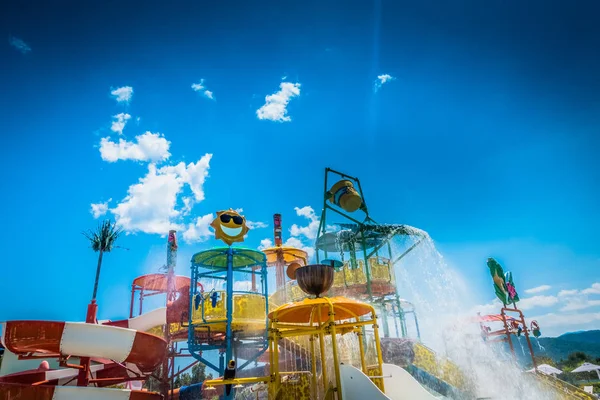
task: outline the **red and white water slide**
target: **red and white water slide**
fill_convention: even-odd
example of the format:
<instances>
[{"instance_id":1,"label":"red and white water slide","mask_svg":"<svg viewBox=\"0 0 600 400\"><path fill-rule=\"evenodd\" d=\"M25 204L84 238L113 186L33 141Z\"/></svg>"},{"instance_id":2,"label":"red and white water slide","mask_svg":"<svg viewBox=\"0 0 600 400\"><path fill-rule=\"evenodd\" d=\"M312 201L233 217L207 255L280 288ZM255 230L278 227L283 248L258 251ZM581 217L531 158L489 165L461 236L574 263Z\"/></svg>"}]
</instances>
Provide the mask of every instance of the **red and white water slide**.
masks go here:
<instances>
[{"instance_id":1,"label":"red and white water slide","mask_svg":"<svg viewBox=\"0 0 600 400\"><path fill-rule=\"evenodd\" d=\"M134 329L108 325L73 322L38 321L10 321L2 324L2 344L9 351L20 356L29 357L34 355L49 358L88 357L97 363L91 366L91 383L98 386L107 386L132 380L154 370L166 358L166 342L160 337ZM46 370L42 369L25 371L0 377L0 399L64 400L85 399L89 400L104 399L116 399L150 400L159 399L160 395L143 391L110 389L99 387L82 387L62 385L75 385L78 370L74 367L54 370ZM127 324L141 329L163 324L166 317L166 309L160 309L144 317L139 317Z\"/></svg>"}]
</instances>

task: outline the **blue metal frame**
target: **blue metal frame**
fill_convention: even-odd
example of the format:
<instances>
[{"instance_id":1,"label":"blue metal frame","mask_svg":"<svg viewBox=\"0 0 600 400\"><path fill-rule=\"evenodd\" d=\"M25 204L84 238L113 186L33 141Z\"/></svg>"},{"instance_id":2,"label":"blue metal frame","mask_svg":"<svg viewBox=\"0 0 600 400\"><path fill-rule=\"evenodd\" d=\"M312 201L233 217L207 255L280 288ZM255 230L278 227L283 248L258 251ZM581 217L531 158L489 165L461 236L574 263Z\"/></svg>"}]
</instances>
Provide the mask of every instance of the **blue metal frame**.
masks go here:
<instances>
[{"instance_id":1,"label":"blue metal frame","mask_svg":"<svg viewBox=\"0 0 600 400\"><path fill-rule=\"evenodd\" d=\"M234 260L238 252L235 248L229 247L220 249L212 249L207 251L216 252L214 256L208 258L201 264L194 262L195 255L192 259L189 313L188 320L188 348L191 355L196 359L223 375L226 362L233 359L233 344L234 340L232 327L233 299L233 294L259 294L265 297L265 332L259 343L263 345L250 360L247 360L244 364L237 367L239 371L258 359L268 348L268 312L269 308L268 301L267 272L266 255L258 251L243 248L244 253L252 252L259 256L260 262L248 259L251 263L234 267ZM217 345L203 342L196 339L195 331L199 328L206 328L210 334L210 326L216 323L220 323L224 321L206 321L204 314L204 300L202 300L202 323L194 324L192 320L194 308L194 299L198 292L198 283L199 279L224 279L226 283L226 321L225 343ZM233 272L259 275L261 279L261 292L233 291ZM219 367L204 358L202 352L211 350L220 350ZM218 266L209 263L214 259L226 254L226 265ZM253 272L251 267L261 267ZM229 398L233 396L232 392Z\"/></svg>"}]
</instances>

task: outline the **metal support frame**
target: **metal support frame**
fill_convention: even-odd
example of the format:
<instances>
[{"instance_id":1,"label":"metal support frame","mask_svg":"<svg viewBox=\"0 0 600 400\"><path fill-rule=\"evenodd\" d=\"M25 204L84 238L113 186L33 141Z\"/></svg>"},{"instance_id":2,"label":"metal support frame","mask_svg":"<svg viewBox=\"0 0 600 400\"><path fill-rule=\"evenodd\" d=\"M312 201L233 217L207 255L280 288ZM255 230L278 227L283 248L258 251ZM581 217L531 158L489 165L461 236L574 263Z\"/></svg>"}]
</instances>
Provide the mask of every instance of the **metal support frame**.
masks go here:
<instances>
[{"instance_id":1,"label":"metal support frame","mask_svg":"<svg viewBox=\"0 0 600 400\"><path fill-rule=\"evenodd\" d=\"M268 296L266 256L259 262L241 266L233 266L237 251L235 247L229 247L224 249L213 249L208 251L226 255L226 264L222 267L216 267L210 263L210 259L205 260L204 264L196 264L192 261L191 274L190 299L188 317L188 350L193 357L223 375L228 361L237 357L235 350L236 344L233 329L233 297L237 294L249 294L262 295L265 299L265 331L262 337L248 339L258 345L259 350L242 365L237 365L236 370L241 370L259 358L268 348ZM213 321L207 321L204 312L204 300L202 303L201 316L202 322L193 322L194 304L194 298L198 294L197 285L200 279L225 279L225 298L226 315L225 320ZM261 292L234 291L233 287L234 281L234 273L243 273L250 274L254 277L259 276L261 283ZM203 352L219 350L219 365L213 364L203 356ZM216 338L218 333L211 330L211 325L225 323L225 337ZM233 398L236 391L232 391L229 397L223 397L227 399ZM207 335L196 335L202 329Z\"/></svg>"},{"instance_id":2,"label":"metal support frame","mask_svg":"<svg viewBox=\"0 0 600 400\"><path fill-rule=\"evenodd\" d=\"M204 382L207 386L214 386L258 383L263 382L267 384L269 389L269 398L275 398L282 387L281 377L290 374L311 373L313 396L318 390L318 385L322 384L323 393L333 392L337 400L342 400L339 350L337 342L338 330L346 329L359 337L359 349L361 361L361 370L365 375L369 373L365 358L365 352L363 327L369 326L373 328L375 348L377 358L375 366L382 372L383 360L380 343L378 319L374 310L361 318L357 316L345 322L336 321L334 304L330 302L326 305L316 305L312 315L316 315L316 322L311 315L308 325L281 323L276 318L269 323L269 334L268 343L271 369L269 376L230 379L226 380L220 379L208 380ZM279 366L279 342L288 337L302 337L309 337L310 349L310 371L280 371ZM331 351L334 366L333 370L334 376L330 378L327 373L326 362L326 352ZM380 389L385 392L382 374L368 377L373 381L378 380ZM327 320L321 321L321 307L329 307ZM325 337L331 337L331 347L325 347ZM316 339L319 341L320 360L317 359ZM320 365L320 371L316 368Z\"/></svg>"},{"instance_id":3,"label":"metal support frame","mask_svg":"<svg viewBox=\"0 0 600 400\"><path fill-rule=\"evenodd\" d=\"M527 342L531 357L534 370L538 371L537 370L537 364L535 360L535 356L532 344L529 335L529 328L527 327L524 315L521 310L518 309L514 303L513 304L514 308L509 308L505 306L501 309L501 314L506 336L509 343L510 349L513 356L516 360L516 355L512 341L511 334L506 317L507 312L517 313L519 315L519 319L523 327L523 333L525 336Z\"/></svg>"},{"instance_id":4,"label":"metal support frame","mask_svg":"<svg viewBox=\"0 0 600 400\"><path fill-rule=\"evenodd\" d=\"M361 227L368 223L377 224L370 216L360 181L357 177L353 177L330 168L325 168L323 206L315 243L316 257L317 264L320 259L320 252L322 251L325 259L329 257L327 250L320 250L317 245L319 237L327 233L327 223L326 219L328 210L356 224ZM364 219L361 221L335 206L329 204L327 194L329 190L329 173L339 176L337 177L350 180L355 183L355 187L362 199L363 204L360 209L364 214ZM424 241L425 237L420 239L414 243L400 255L395 258L393 256L390 241L395 237L397 233L389 234L384 241L367 253L365 236L363 231L359 230L360 239L359 243L361 244L364 262L366 280L367 300L372 303L376 303L381 302L383 307L385 307L386 300L381 298L373 297L369 259L374 256L378 256L382 248L387 247L388 258L390 261L390 278L394 276L394 266L411 251ZM405 314L413 313L415 320L418 340L420 340L420 332L416 314L414 311L406 312L402 309L399 299L398 290L396 285L394 285L394 297L392 313L395 326L399 318L402 337L406 337L408 333L406 325ZM384 336L389 336L389 328L385 309L382 308L383 326ZM350 259L354 262L356 255L356 249L352 248L350 252Z\"/></svg>"}]
</instances>

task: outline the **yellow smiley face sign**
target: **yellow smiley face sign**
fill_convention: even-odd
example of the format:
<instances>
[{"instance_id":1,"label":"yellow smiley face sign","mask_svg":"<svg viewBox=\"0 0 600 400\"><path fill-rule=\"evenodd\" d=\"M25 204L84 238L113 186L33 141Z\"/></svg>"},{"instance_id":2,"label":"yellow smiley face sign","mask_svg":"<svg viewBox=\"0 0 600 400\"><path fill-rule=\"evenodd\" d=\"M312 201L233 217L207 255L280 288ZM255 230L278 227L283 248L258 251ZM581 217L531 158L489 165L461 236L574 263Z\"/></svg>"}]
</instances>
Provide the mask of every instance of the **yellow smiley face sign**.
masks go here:
<instances>
[{"instance_id":1,"label":"yellow smiley face sign","mask_svg":"<svg viewBox=\"0 0 600 400\"><path fill-rule=\"evenodd\" d=\"M249 230L247 226L245 217L232 209L228 209L230 210L217 212L217 217L211 224L211 225L215 231L215 238L224 242L229 245L235 242L243 242L245 236Z\"/></svg>"}]
</instances>

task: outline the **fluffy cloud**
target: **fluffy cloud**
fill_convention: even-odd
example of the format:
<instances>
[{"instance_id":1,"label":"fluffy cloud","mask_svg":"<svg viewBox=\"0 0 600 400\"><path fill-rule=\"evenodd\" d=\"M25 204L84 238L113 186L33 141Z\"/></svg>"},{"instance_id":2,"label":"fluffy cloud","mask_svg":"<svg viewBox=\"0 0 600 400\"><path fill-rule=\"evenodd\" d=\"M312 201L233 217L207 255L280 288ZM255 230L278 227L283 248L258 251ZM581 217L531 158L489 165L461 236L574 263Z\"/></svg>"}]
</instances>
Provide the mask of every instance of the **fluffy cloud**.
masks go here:
<instances>
[{"instance_id":1,"label":"fluffy cloud","mask_svg":"<svg viewBox=\"0 0 600 400\"><path fill-rule=\"evenodd\" d=\"M249 229L257 229L264 228L268 227L268 224L259 221L257 222L256 222L248 220L247 221L246 223Z\"/></svg>"},{"instance_id":2,"label":"fluffy cloud","mask_svg":"<svg viewBox=\"0 0 600 400\"><path fill-rule=\"evenodd\" d=\"M560 311L574 311L581 310L593 307L600 306L600 300L591 300L586 297L577 296L569 299L566 301L564 306L560 308Z\"/></svg>"},{"instance_id":3,"label":"fluffy cloud","mask_svg":"<svg viewBox=\"0 0 600 400\"><path fill-rule=\"evenodd\" d=\"M114 116L113 117L113 121L111 126L111 130L121 135L123 134L123 131L127 122L131 117L131 115L126 113L120 113Z\"/></svg>"},{"instance_id":4,"label":"fluffy cloud","mask_svg":"<svg viewBox=\"0 0 600 400\"><path fill-rule=\"evenodd\" d=\"M191 207L193 203L201 202L205 197L203 187L206 179L212 154L207 154L195 163L186 164L182 162L173 166L166 166L159 169L153 164L148 165L148 172L144 177L140 178L138 183L131 185L128 190L127 195L115 208L110 209L111 213L115 215L117 222L129 233L141 232L155 234L165 234L170 229L185 230L185 225L180 222L182 215L178 198L186 186L193 193L189 198L187 207ZM200 233L189 232L187 238L192 238ZM201 225L194 228L201 233Z\"/></svg>"},{"instance_id":5,"label":"fluffy cloud","mask_svg":"<svg viewBox=\"0 0 600 400\"><path fill-rule=\"evenodd\" d=\"M259 250L263 250L268 248L273 247L274 244L272 240L267 238L261 240L259 245L258 248Z\"/></svg>"},{"instance_id":6,"label":"fluffy cloud","mask_svg":"<svg viewBox=\"0 0 600 400\"><path fill-rule=\"evenodd\" d=\"M9 44L23 54L26 54L32 51L31 47L25 42L22 39L12 36L10 37L9 38Z\"/></svg>"},{"instance_id":7,"label":"fluffy cloud","mask_svg":"<svg viewBox=\"0 0 600 400\"><path fill-rule=\"evenodd\" d=\"M111 95L115 98L117 102L121 103L122 102L128 103L131 101L133 93L133 88L129 86L125 86L115 89L111 90Z\"/></svg>"},{"instance_id":8,"label":"fluffy cloud","mask_svg":"<svg viewBox=\"0 0 600 400\"><path fill-rule=\"evenodd\" d=\"M600 294L600 283L593 283L590 288L585 289L581 292L584 294Z\"/></svg>"},{"instance_id":9,"label":"fluffy cloud","mask_svg":"<svg viewBox=\"0 0 600 400\"><path fill-rule=\"evenodd\" d=\"M388 74L384 74L377 76L377 79L374 84L374 91L376 92L386 83L395 80L395 78Z\"/></svg>"},{"instance_id":10,"label":"fluffy cloud","mask_svg":"<svg viewBox=\"0 0 600 400\"><path fill-rule=\"evenodd\" d=\"M96 219L106 214L108 210L108 205L112 200L113 199L109 199L107 202L101 203L91 204L91 209L90 211L95 219Z\"/></svg>"},{"instance_id":11,"label":"fluffy cloud","mask_svg":"<svg viewBox=\"0 0 600 400\"><path fill-rule=\"evenodd\" d=\"M466 314L469 316L477 315L475 314L479 313L482 315L497 314L499 313L502 307L502 303L497 299L495 299L490 303L482 305L478 305L474 307Z\"/></svg>"},{"instance_id":12,"label":"fluffy cloud","mask_svg":"<svg viewBox=\"0 0 600 400\"><path fill-rule=\"evenodd\" d=\"M559 300L554 296L549 296L540 295L527 298L522 298L518 305L520 309L525 310L532 309L538 307L549 307L557 304Z\"/></svg>"},{"instance_id":13,"label":"fluffy cloud","mask_svg":"<svg viewBox=\"0 0 600 400\"><path fill-rule=\"evenodd\" d=\"M192 243L206 241L214 234L210 227L211 222L214 220L215 216L211 213L197 218L195 222L188 225L186 229L183 233L183 238L186 243Z\"/></svg>"},{"instance_id":14,"label":"fluffy cloud","mask_svg":"<svg viewBox=\"0 0 600 400\"><path fill-rule=\"evenodd\" d=\"M167 160L170 156L169 150L171 142L165 139L161 133L153 133L149 132L136 136L134 143L123 139L119 139L118 143L112 142L109 137L102 138L100 144L100 152L103 160L109 162L115 162L119 160L129 160L157 162Z\"/></svg>"},{"instance_id":15,"label":"fluffy cloud","mask_svg":"<svg viewBox=\"0 0 600 400\"><path fill-rule=\"evenodd\" d=\"M265 104L256 111L258 119L263 120L268 120L282 122L288 122L292 120L287 114L287 106L291 98L295 97L300 95L300 83L281 82L280 86L280 90L273 94L265 96Z\"/></svg>"},{"instance_id":16,"label":"fluffy cloud","mask_svg":"<svg viewBox=\"0 0 600 400\"><path fill-rule=\"evenodd\" d=\"M538 321L542 329L556 327L568 327L568 331L572 331L587 328L587 327L591 328L598 325L598 321L600 321L600 312L594 313L570 313L572 314L564 313L559 314L553 313L549 313L544 315L534 316L527 319Z\"/></svg>"},{"instance_id":17,"label":"fluffy cloud","mask_svg":"<svg viewBox=\"0 0 600 400\"><path fill-rule=\"evenodd\" d=\"M307 218L309 221L308 225L304 226L298 226L297 224L293 224L290 229L290 233L292 237L301 237L303 236L308 239L312 240L316 239L318 229L320 222L312 207L306 206L301 208L297 207L294 208L297 215Z\"/></svg>"},{"instance_id":18,"label":"fluffy cloud","mask_svg":"<svg viewBox=\"0 0 600 400\"><path fill-rule=\"evenodd\" d=\"M306 225L293 224L289 230L290 236L284 243L284 245L301 249L307 252L310 259L315 255L314 241L317 236L320 221L313 208L309 206L303 207L295 207L296 216L304 217L308 220ZM260 243L259 249L271 247L274 245L272 239L263 239ZM333 231L336 227L328 226L328 231Z\"/></svg>"},{"instance_id":19,"label":"fluffy cloud","mask_svg":"<svg viewBox=\"0 0 600 400\"><path fill-rule=\"evenodd\" d=\"M534 294L543 292L548 290L551 289L551 286L547 285L542 285L540 286L539 286L525 290L524 292L528 294Z\"/></svg>"},{"instance_id":20,"label":"fluffy cloud","mask_svg":"<svg viewBox=\"0 0 600 400\"><path fill-rule=\"evenodd\" d=\"M550 307L557 304L560 300L554 296L534 296L527 298L521 298L521 300L518 304L518 307L523 310L527 310L539 307ZM503 304L496 298L490 303L476 306L469 311L470 316L479 312L483 315L490 314L498 314Z\"/></svg>"},{"instance_id":21,"label":"fluffy cloud","mask_svg":"<svg viewBox=\"0 0 600 400\"><path fill-rule=\"evenodd\" d=\"M208 90L204 85L204 79L201 79L200 83L195 83L191 85L192 90L197 91L195 92L200 92L206 97L212 100L214 100L214 96L212 91Z\"/></svg>"},{"instance_id":22,"label":"fluffy cloud","mask_svg":"<svg viewBox=\"0 0 600 400\"><path fill-rule=\"evenodd\" d=\"M543 295L538 295L530 297L522 298L518 305L521 310L528 310L536 308L549 307L559 305L559 309L563 312L576 311L594 307L600 306L600 299L590 299L589 295L600 294L600 283L593 283L590 287L582 290L575 289L561 290L557 296ZM489 313L497 313L501 306L500 302L495 299L493 303L477 306L474 311L479 311ZM525 290L525 293L531 294L543 292L552 288L548 285L544 285Z\"/></svg>"},{"instance_id":23,"label":"fluffy cloud","mask_svg":"<svg viewBox=\"0 0 600 400\"><path fill-rule=\"evenodd\" d=\"M593 283L590 287L582 290L563 290L559 292L559 296L563 305L560 310L564 312L581 310L593 307L600 306L600 300L596 299L590 299L588 295L593 295L600 294L600 283Z\"/></svg>"},{"instance_id":24,"label":"fluffy cloud","mask_svg":"<svg viewBox=\"0 0 600 400\"><path fill-rule=\"evenodd\" d=\"M580 292L576 289L571 289L573 290L561 290L558 294L559 298L560 297L572 296L577 294Z\"/></svg>"}]
</instances>

